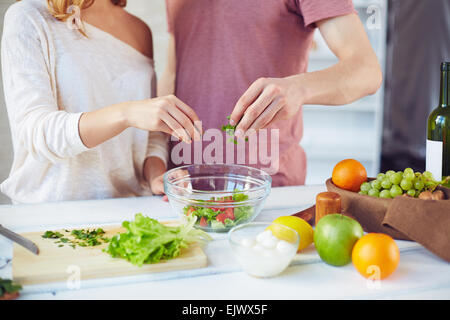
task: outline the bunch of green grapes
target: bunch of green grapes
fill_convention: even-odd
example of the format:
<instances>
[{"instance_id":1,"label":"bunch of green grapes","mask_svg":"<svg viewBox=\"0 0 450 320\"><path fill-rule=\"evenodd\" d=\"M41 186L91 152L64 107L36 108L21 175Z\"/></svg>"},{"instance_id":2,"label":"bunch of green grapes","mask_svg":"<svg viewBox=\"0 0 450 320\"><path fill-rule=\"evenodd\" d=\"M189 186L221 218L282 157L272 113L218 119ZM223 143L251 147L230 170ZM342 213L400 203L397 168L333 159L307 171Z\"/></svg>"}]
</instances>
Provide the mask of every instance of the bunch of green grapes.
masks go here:
<instances>
[{"instance_id":1,"label":"bunch of green grapes","mask_svg":"<svg viewBox=\"0 0 450 320\"><path fill-rule=\"evenodd\" d=\"M440 183L434 180L432 173L425 171L424 173L416 172L410 168L408 168L403 171L396 172L392 170L390 170L385 173L378 174L376 179L372 181L363 183L360 188L359 194L382 198L393 198L405 194L412 197L418 197L421 192L428 190L434 190Z\"/></svg>"}]
</instances>

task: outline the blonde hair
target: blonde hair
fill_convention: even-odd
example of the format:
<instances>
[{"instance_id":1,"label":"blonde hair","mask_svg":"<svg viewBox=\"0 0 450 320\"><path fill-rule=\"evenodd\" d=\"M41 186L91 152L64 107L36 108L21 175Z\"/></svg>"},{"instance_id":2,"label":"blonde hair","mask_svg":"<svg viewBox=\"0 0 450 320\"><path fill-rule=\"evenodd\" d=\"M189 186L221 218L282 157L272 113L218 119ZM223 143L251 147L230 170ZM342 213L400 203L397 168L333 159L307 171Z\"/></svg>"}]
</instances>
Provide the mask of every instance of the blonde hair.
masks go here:
<instances>
[{"instance_id":1,"label":"blonde hair","mask_svg":"<svg viewBox=\"0 0 450 320\"><path fill-rule=\"evenodd\" d=\"M77 6L81 9L85 9L89 7L93 4L95 0L47 0L47 4L49 11L52 15L54 17L60 21L66 22L74 13L73 11L69 12L68 10L70 6ZM127 3L127 0L110 0L113 4L118 6L125 7ZM86 35L82 29L78 30L84 35ZM19 1L21 0L16 0Z\"/></svg>"}]
</instances>

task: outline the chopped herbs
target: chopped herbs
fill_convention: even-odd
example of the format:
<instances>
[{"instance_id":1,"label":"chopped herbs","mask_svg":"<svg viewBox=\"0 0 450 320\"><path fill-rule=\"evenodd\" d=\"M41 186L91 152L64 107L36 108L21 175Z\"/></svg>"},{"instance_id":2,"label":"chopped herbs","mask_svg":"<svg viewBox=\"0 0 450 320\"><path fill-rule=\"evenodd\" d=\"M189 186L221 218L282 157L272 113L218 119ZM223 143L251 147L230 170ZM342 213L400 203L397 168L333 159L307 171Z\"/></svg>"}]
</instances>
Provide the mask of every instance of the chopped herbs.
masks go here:
<instances>
[{"instance_id":1,"label":"chopped herbs","mask_svg":"<svg viewBox=\"0 0 450 320\"><path fill-rule=\"evenodd\" d=\"M64 236L61 233L57 232L50 231L46 231L42 237L42 238L57 239L61 238Z\"/></svg>"},{"instance_id":2,"label":"chopped herbs","mask_svg":"<svg viewBox=\"0 0 450 320\"><path fill-rule=\"evenodd\" d=\"M51 239L56 239L55 244L58 244L58 247L62 247L66 244L75 249L76 246L85 247L91 247L96 246L109 242L108 238L104 237L105 232L102 228L92 229L93 230L87 229L73 230L71 231L67 229L63 231L70 234L66 236L58 232L50 231L46 231L42 236L42 238ZM68 237L74 238L72 239Z\"/></svg>"},{"instance_id":3,"label":"chopped herbs","mask_svg":"<svg viewBox=\"0 0 450 320\"><path fill-rule=\"evenodd\" d=\"M237 140L234 135L237 125L231 125L229 121L230 121L230 116L227 116L228 124L222 126L221 130L227 133L227 135L231 136L227 142L233 143L236 144L238 143ZM245 141L248 141L248 137L247 138L246 136Z\"/></svg>"},{"instance_id":4,"label":"chopped herbs","mask_svg":"<svg viewBox=\"0 0 450 320\"><path fill-rule=\"evenodd\" d=\"M109 239L102 237L105 233L103 229L99 228L95 230L72 230L71 235L73 235L76 239L80 240L79 245L84 246L96 246L101 244L104 242L109 242Z\"/></svg>"},{"instance_id":5,"label":"chopped herbs","mask_svg":"<svg viewBox=\"0 0 450 320\"><path fill-rule=\"evenodd\" d=\"M8 294L15 294L19 292L22 288L22 286L18 284L13 283L12 280L9 280L0 278L0 299Z\"/></svg>"}]
</instances>

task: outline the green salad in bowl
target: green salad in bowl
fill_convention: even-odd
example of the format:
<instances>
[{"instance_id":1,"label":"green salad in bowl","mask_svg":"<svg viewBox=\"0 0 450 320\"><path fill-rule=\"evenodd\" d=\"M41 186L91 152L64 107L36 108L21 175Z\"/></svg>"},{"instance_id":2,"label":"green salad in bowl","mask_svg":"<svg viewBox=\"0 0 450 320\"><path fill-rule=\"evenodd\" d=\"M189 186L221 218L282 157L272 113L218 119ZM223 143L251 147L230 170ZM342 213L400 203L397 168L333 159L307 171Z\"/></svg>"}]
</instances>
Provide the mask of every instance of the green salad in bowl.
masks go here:
<instances>
[{"instance_id":1,"label":"green salad in bowl","mask_svg":"<svg viewBox=\"0 0 450 320\"><path fill-rule=\"evenodd\" d=\"M223 203L224 207L217 206L209 207L190 205L184 206L183 211L186 216L195 216L197 219L197 224L201 227L217 230L230 228L242 223L250 221L253 216L253 206L229 206L248 200L249 196L238 192L230 196L218 198L217 199L213 197L209 200L204 201L205 205L216 203Z\"/></svg>"},{"instance_id":2,"label":"green salad in bowl","mask_svg":"<svg viewBox=\"0 0 450 320\"><path fill-rule=\"evenodd\" d=\"M271 182L270 176L262 170L244 166L234 165L193 165L181 167L168 171L164 176L165 191L172 209L183 217L196 217L195 226L206 231L219 232L225 232L238 225L252 221L260 212L266 199L270 192Z\"/></svg>"}]
</instances>

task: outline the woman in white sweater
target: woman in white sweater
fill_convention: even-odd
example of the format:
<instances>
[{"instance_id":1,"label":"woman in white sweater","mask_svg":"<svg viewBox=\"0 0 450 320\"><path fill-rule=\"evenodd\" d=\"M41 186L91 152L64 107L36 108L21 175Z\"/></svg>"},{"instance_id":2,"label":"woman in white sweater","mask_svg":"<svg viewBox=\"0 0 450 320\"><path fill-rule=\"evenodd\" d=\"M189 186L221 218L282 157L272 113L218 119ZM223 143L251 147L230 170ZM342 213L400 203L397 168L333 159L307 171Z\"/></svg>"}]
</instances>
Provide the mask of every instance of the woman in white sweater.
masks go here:
<instances>
[{"instance_id":1,"label":"woman in white sweater","mask_svg":"<svg viewBox=\"0 0 450 320\"><path fill-rule=\"evenodd\" d=\"M1 191L11 198L14 203L35 203L39 202L137 196L163 193L161 176L166 169L168 158L167 139L163 131L189 143L197 134L193 123L198 120L194 111L174 96L155 98L155 76L152 57L153 53L151 32L144 22L126 12L123 8L127 0L23 0L12 5L6 13L1 47L4 90L14 149L14 160L9 177L1 185ZM72 4L81 8L81 20L77 18L77 10Z\"/></svg>"}]
</instances>

